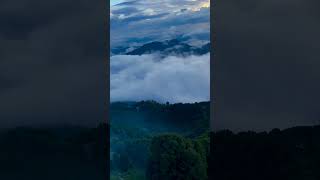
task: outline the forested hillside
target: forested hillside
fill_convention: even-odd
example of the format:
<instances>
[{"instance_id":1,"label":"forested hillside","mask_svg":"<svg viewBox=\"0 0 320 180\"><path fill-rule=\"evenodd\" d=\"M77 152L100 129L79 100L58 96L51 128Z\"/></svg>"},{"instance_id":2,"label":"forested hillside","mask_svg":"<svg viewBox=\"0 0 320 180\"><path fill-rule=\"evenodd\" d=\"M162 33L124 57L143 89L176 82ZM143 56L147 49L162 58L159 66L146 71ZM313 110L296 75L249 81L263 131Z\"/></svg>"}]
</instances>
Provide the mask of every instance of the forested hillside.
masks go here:
<instances>
[{"instance_id":1,"label":"forested hillside","mask_svg":"<svg viewBox=\"0 0 320 180\"><path fill-rule=\"evenodd\" d=\"M102 124L96 128L73 127L71 126L66 127L42 128L21 127L7 130L2 130L0 134L0 178L6 180L17 180L26 179L41 180L74 179L83 180L94 179L98 180L106 179L107 160L106 149L106 133L107 128L105 124Z\"/></svg>"},{"instance_id":2,"label":"forested hillside","mask_svg":"<svg viewBox=\"0 0 320 180\"><path fill-rule=\"evenodd\" d=\"M207 158L209 149L209 102L194 103L186 104L181 103L175 104L163 104L152 101L143 101L139 102L124 102L112 103L110 108L111 116L111 129L110 133L111 151L110 155L111 159L111 180L140 180L147 179L160 180L164 179L173 180L186 180L191 179L207 180Z\"/></svg>"},{"instance_id":3,"label":"forested hillside","mask_svg":"<svg viewBox=\"0 0 320 180\"><path fill-rule=\"evenodd\" d=\"M210 140L206 122L209 116L209 102L190 104L160 104L153 101L116 103L111 105L111 117L120 121L110 126L111 156L111 179L141 180L146 179L189 179L215 179L234 180L238 179L255 180L275 180L279 179L302 180L309 180L320 179L319 169L320 165L320 126L296 127L283 130L275 129L269 132L252 132L252 131L236 133L226 130L210 133L211 141ZM1 178L17 180L28 178L55 180L65 176L71 179L106 179L107 161L108 152L107 141L108 128L106 124L101 124L96 128L74 127L35 128L23 127L0 131L0 168ZM136 121L125 124L133 119ZM161 128L157 129L158 124Z\"/></svg>"},{"instance_id":4,"label":"forested hillside","mask_svg":"<svg viewBox=\"0 0 320 180\"><path fill-rule=\"evenodd\" d=\"M285 179L294 180L313 180L320 179L320 140L320 126L308 127L296 127L283 130L275 129L270 132L264 132L258 133L254 132L250 132L233 133L227 130L213 133L211 133L211 139L210 174L213 179L234 180L244 179L247 180L281 180Z\"/></svg>"}]
</instances>

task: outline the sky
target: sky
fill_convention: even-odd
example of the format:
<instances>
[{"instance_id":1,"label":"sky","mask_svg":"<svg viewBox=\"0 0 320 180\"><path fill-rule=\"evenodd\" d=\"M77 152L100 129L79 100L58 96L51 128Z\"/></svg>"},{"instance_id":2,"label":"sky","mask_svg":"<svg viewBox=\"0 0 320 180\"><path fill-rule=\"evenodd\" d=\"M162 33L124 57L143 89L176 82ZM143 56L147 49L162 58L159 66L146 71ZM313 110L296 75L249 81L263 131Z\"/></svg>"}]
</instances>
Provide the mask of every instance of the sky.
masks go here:
<instances>
[{"instance_id":1,"label":"sky","mask_svg":"<svg viewBox=\"0 0 320 180\"><path fill-rule=\"evenodd\" d=\"M190 37L193 43L205 41L208 42L210 33L210 7L209 0L156 0L150 1L137 0L133 1L120 1L122 2L116 5L114 1L110 1L112 5L110 15L111 27L110 31L111 35L111 48L122 46L134 46L157 40L163 40L175 38L178 36L183 36Z\"/></svg>"},{"instance_id":2,"label":"sky","mask_svg":"<svg viewBox=\"0 0 320 180\"><path fill-rule=\"evenodd\" d=\"M0 128L28 125L69 124L94 126L98 123L103 121L104 93L104 67L103 62L105 49L104 44L104 5L99 1L80 0L76 2L69 0L46 1L38 0L20 0L16 1L2 0L0 4L0 117Z\"/></svg>"},{"instance_id":3,"label":"sky","mask_svg":"<svg viewBox=\"0 0 320 180\"><path fill-rule=\"evenodd\" d=\"M101 1L80 0L75 3L70 0L45 1L37 0L20 0L14 2L9 0L1 0L0 6L0 128L30 125L34 126L58 124L68 124L94 126L105 119L104 113L105 79L104 65L105 55L105 3ZM118 34L129 34L120 30ZM199 17L202 14L197 11ZM120 2L111 1L116 4Z\"/></svg>"},{"instance_id":4,"label":"sky","mask_svg":"<svg viewBox=\"0 0 320 180\"><path fill-rule=\"evenodd\" d=\"M167 102L174 103L182 102L189 103L210 100L210 55L181 57L171 55L161 59L157 53L138 56L139 55L111 55L111 74L110 79L111 83L110 92L112 102L117 101L130 101L153 100L163 103ZM167 0L158 0L150 1L136 0L134 1L112 1L110 16L111 27L110 31L111 35L111 48L124 47L129 47L129 51L150 42L157 41L164 41L178 38L184 39L187 44L198 47L210 42L210 7L209 0L181 0L177 1Z\"/></svg>"},{"instance_id":5,"label":"sky","mask_svg":"<svg viewBox=\"0 0 320 180\"><path fill-rule=\"evenodd\" d=\"M275 128L285 128L294 126L320 124L320 111L319 107L320 97L320 57L319 53L320 31L320 14L317 7L320 7L319 0L241 0L224 0L216 2L215 8L216 14L216 46L214 59L216 64L214 68L216 93L216 118L213 122L215 129L252 130L260 131Z\"/></svg>"},{"instance_id":6,"label":"sky","mask_svg":"<svg viewBox=\"0 0 320 180\"><path fill-rule=\"evenodd\" d=\"M110 0L110 4L111 6L124 2L126 0Z\"/></svg>"},{"instance_id":7,"label":"sky","mask_svg":"<svg viewBox=\"0 0 320 180\"><path fill-rule=\"evenodd\" d=\"M215 67L216 81L214 86L217 88L214 127L218 129L228 128L236 130L264 130L276 127L283 128L298 125L310 125L319 122L320 82L320 65L318 47L320 27L319 0L241 0L216 1L216 32ZM102 1L81 0L76 3L70 0L45 1L35 0L22 0L17 1L1 0L0 8L0 127L8 127L29 124L71 123L91 125L102 119L104 88L104 38L104 5ZM200 27L208 27L206 9L195 11L181 10L181 5L172 6L170 2L182 3L187 2L197 7L196 1L171 1L163 3L184 14L174 16L173 11L166 12L164 8L158 7L158 14L150 17L152 24L139 19L139 15L130 14L135 18L129 19L128 28L137 27L136 31L130 31L126 28L111 32L114 38L112 45L134 45L134 41L139 44L153 40L157 37L151 29L158 28L161 33L174 32L172 36L158 36L164 39L191 32L192 43L207 38L208 30ZM149 38L125 41L129 37L134 37L134 32L139 32ZM168 26L161 26L166 23L177 22L175 31L168 31ZM112 25L123 25L117 17ZM169 21L162 21L163 17L173 18ZM177 21L180 16L186 21ZM188 23L189 16L194 20ZM199 72L196 77L203 77ZM138 8L137 4L133 7Z\"/></svg>"}]
</instances>

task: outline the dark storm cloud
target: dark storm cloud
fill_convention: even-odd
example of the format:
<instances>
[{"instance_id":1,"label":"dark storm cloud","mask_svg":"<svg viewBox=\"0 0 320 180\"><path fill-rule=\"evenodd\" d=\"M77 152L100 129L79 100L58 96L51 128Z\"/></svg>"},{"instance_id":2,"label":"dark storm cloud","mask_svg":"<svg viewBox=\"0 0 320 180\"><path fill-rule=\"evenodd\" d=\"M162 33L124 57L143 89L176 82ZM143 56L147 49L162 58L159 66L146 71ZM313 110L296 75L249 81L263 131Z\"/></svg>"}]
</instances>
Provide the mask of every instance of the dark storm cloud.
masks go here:
<instances>
[{"instance_id":1,"label":"dark storm cloud","mask_svg":"<svg viewBox=\"0 0 320 180\"><path fill-rule=\"evenodd\" d=\"M216 90L216 118L214 122L214 129L230 128L236 130L250 129L259 130L264 130L272 128L284 128L299 125L309 125L320 122L320 110L319 106L320 98L320 61L319 50L320 14L315 7L319 7L319 1L313 0L263 0L259 1L251 0L240 1L234 0L216 1L216 28L217 36L215 64L215 71L216 81L214 86Z\"/></svg>"},{"instance_id":2,"label":"dark storm cloud","mask_svg":"<svg viewBox=\"0 0 320 180\"><path fill-rule=\"evenodd\" d=\"M19 2L5 1L0 2L0 73L0 127L7 127L23 125L60 124L67 124L94 125L102 121L104 68L103 64L105 31L104 22L104 2L94 2L86 0L81 0L76 2L68 0L54 1L26 0L19 0Z\"/></svg>"}]
</instances>

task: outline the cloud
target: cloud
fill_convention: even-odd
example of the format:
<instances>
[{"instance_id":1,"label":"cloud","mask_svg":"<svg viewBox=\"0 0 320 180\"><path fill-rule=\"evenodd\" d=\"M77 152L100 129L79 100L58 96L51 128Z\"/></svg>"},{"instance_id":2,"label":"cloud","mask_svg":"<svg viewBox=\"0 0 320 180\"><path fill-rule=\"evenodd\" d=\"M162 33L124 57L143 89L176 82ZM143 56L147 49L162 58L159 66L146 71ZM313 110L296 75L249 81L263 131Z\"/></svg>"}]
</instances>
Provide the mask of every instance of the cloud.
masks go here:
<instances>
[{"instance_id":1,"label":"cloud","mask_svg":"<svg viewBox=\"0 0 320 180\"><path fill-rule=\"evenodd\" d=\"M130 40L139 37L144 37L141 39L148 39L148 41L143 41L140 43L145 43L151 41L159 41L168 39L183 35L188 35L198 39L197 34L206 34L207 40L209 39L209 24L210 19L209 2L208 0L194 1L189 1L185 0L181 1L139 1L135 1L125 2L111 7L111 47L124 46L131 46L135 41Z\"/></svg>"},{"instance_id":2,"label":"cloud","mask_svg":"<svg viewBox=\"0 0 320 180\"><path fill-rule=\"evenodd\" d=\"M320 91L320 68L319 53L317 49L320 38L320 14L316 9L319 5L319 1L313 0L263 0L259 1L249 0L240 1L236 0L229 0L225 1L217 1L215 6L216 16L216 45L215 54L216 68L214 68L216 93L216 116L214 122L214 129L228 128L236 130L266 130L274 128L285 128L300 125L311 125L319 122L320 116L319 110Z\"/></svg>"},{"instance_id":3,"label":"cloud","mask_svg":"<svg viewBox=\"0 0 320 180\"><path fill-rule=\"evenodd\" d=\"M0 2L0 21L1 25L0 36L0 127L8 127L26 125L53 124L61 124L94 125L103 120L104 82L104 38L105 34L104 21L104 2L98 3L82 0L75 3L69 0L59 0L54 2L35 0L20 0L16 2L6 0Z\"/></svg>"},{"instance_id":4,"label":"cloud","mask_svg":"<svg viewBox=\"0 0 320 180\"><path fill-rule=\"evenodd\" d=\"M208 54L201 56L190 56L185 58L173 56L171 56L161 59L155 54L149 55L134 56L126 55L111 56L111 86L110 90L111 96L111 101L128 101L155 100L161 102L191 102L208 101L210 96L209 92L210 82L210 69L209 67L210 55Z\"/></svg>"},{"instance_id":5,"label":"cloud","mask_svg":"<svg viewBox=\"0 0 320 180\"><path fill-rule=\"evenodd\" d=\"M124 7L133 6L142 9L153 9L156 11L161 11L174 12L179 11L182 9L191 10L195 11L198 10L203 7L209 7L210 5L210 1L208 0L157 0L149 1L137 0L134 0L130 1L123 1L111 7L114 8L120 8Z\"/></svg>"}]
</instances>

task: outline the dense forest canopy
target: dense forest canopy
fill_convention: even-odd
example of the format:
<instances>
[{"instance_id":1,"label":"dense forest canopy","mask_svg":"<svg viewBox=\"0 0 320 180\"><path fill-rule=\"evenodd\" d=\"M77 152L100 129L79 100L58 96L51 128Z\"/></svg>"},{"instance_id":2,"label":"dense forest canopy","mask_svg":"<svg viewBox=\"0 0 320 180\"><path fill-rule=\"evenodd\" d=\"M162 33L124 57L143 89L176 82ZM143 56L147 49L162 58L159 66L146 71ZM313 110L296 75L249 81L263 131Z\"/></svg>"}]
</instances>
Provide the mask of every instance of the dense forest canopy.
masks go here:
<instances>
[{"instance_id":1,"label":"dense forest canopy","mask_svg":"<svg viewBox=\"0 0 320 180\"><path fill-rule=\"evenodd\" d=\"M207 179L207 161L209 142L209 102L189 103L178 103L174 104L166 103L162 104L155 101L141 101L139 102L117 102L111 103L110 108L111 125L110 130L110 141L111 147L110 151L111 165L111 179L117 180L120 179L130 180L135 179L139 180L148 179L166 179L171 180L186 179L189 177L197 177L202 180ZM171 170L174 164L181 167L177 169ZM157 147L161 147L164 146L163 150L159 151ZM189 170L189 174L184 172ZM188 148L185 151L184 146Z\"/></svg>"}]
</instances>

